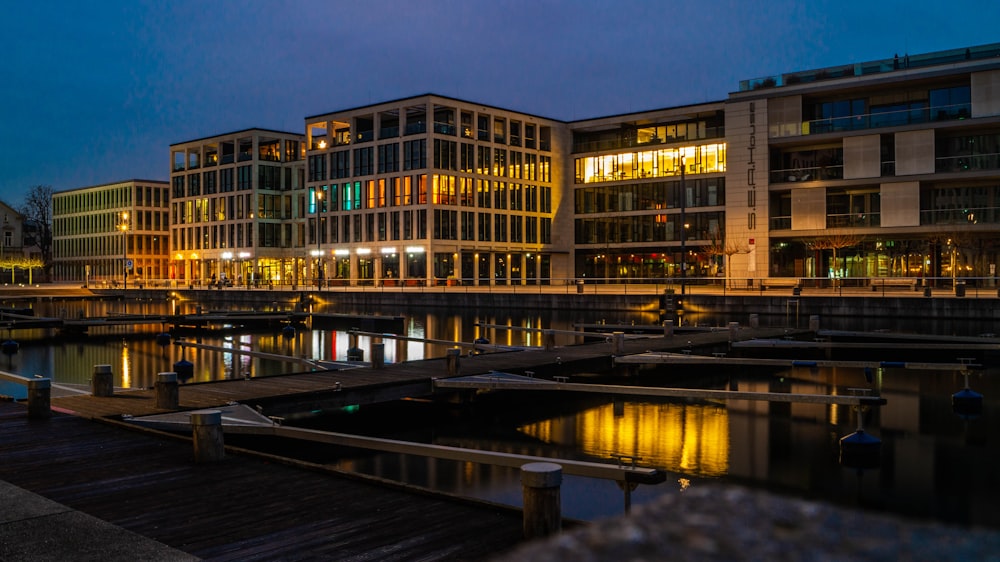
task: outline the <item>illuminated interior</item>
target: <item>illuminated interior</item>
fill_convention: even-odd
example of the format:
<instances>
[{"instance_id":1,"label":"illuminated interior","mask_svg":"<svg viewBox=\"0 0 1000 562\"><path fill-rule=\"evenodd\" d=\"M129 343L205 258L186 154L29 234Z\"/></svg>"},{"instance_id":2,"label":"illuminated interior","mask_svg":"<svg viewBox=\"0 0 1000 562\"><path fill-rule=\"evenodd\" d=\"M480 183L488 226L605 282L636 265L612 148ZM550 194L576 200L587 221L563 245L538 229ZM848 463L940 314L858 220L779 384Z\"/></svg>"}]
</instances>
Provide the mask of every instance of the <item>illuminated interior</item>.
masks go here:
<instances>
[{"instance_id":1,"label":"illuminated interior","mask_svg":"<svg viewBox=\"0 0 1000 562\"><path fill-rule=\"evenodd\" d=\"M679 176L681 172L680 165L683 160L686 175L726 172L726 143L711 144L657 149L578 158L575 162L577 183L588 183Z\"/></svg>"}]
</instances>

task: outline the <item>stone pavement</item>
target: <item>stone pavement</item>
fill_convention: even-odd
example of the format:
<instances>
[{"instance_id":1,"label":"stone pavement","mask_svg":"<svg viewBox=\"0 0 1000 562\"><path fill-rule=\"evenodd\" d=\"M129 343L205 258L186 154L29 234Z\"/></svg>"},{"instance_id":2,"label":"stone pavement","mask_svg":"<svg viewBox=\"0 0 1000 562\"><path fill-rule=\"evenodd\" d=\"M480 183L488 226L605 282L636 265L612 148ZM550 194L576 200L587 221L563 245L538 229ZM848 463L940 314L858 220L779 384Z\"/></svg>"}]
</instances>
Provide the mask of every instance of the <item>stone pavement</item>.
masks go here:
<instances>
[{"instance_id":1,"label":"stone pavement","mask_svg":"<svg viewBox=\"0 0 1000 562\"><path fill-rule=\"evenodd\" d=\"M71 561L76 562L178 562L199 560L193 556L62 505L0 480L0 561L13 562Z\"/></svg>"}]
</instances>

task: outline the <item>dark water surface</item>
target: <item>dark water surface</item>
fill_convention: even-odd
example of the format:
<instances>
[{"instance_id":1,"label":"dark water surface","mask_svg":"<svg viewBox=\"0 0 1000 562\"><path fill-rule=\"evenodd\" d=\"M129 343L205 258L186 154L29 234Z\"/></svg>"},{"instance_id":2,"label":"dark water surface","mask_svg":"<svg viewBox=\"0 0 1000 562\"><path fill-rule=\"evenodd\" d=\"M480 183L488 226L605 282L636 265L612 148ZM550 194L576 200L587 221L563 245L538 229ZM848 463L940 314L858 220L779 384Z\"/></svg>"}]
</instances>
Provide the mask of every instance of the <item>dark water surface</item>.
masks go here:
<instances>
[{"instance_id":1,"label":"dark water surface","mask_svg":"<svg viewBox=\"0 0 1000 562\"><path fill-rule=\"evenodd\" d=\"M600 379L617 384L823 394L853 394L863 387L886 398L886 406L860 412L850 407L739 401L620 400L590 396L500 393L483 397L470 409L416 401L352 409L303 423L312 427L453 446L479 448L520 454L609 462L615 454L636 457L641 465L661 468L668 476L665 483L631 491L633 506L710 481L734 482L794 496L897 513L917 518L1000 528L1000 443L997 438L1000 381L996 367L972 372L967 384L985 397L981 415L963 418L954 413L950 397L967 383L960 372L888 368L872 371L870 383L861 369L839 368L820 369L798 368L773 371L682 369L674 367L645 370L630 379ZM17 354L0 357L0 369L27 375L40 374L62 384L87 386L94 364L112 364L116 387L152 387L158 372L171 371L181 357L195 363L195 381L307 371L302 364L156 344L160 327L69 338L40 331L10 333L21 344ZM309 445L258 440L255 446L385 478L518 506L522 495L516 469ZM572 329L574 323L599 321L652 324L659 320L648 314L598 314L581 311L524 314L423 311L391 311L405 317L406 336L465 342L481 336L509 345L539 345L538 336L524 331L477 330L476 322L534 328ZM349 346L347 331L299 329L289 338L276 329L257 333L215 333L189 340L212 345L240 345L252 350L301 357L344 360ZM566 476L562 490L563 513L570 518L593 519L623 512L624 492L613 482ZM839 464L839 439L858 428L860 414L865 431L883 440L876 468L861 470ZM121 304L113 302L34 303L37 316L79 315L102 316ZM389 344L385 346L387 362L444 356L444 346L419 343ZM129 313L194 312L172 303L130 303ZM948 324L948 336L981 334L985 327ZM20 389L0 382L0 394L17 394ZM727 321L703 316L700 322L725 326ZM582 374L573 381L598 380L595 375ZM854 329L849 322L840 322L836 329ZM369 350L369 342L360 337L359 346Z\"/></svg>"}]
</instances>

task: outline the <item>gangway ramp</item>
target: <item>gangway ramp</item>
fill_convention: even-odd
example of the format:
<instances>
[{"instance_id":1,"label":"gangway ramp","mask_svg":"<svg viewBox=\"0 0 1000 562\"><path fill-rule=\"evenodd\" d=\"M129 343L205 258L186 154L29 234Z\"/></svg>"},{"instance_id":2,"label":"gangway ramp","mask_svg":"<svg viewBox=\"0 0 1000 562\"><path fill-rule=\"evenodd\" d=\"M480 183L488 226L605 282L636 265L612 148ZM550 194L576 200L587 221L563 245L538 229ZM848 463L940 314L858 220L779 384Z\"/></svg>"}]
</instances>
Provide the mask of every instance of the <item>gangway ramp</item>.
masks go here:
<instances>
[{"instance_id":1,"label":"gangway ramp","mask_svg":"<svg viewBox=\"0 0 1000 562\"><path fill-rule=\"evenodd\" d=\"M646 365L705 365L728 366L767 367L848 368L868 369L883 368L896 368L922 370L969 370L978 366L968 362L948 363L926 362L827 360L764 358L751 358L710 356L661 352L646 352L646 353L615 357L615 364Z\"/></svg>"},{"instance_id":2,"label":"gangway ramp","mask_svg":"<svg viewBox=\"0 0 1000 562\"><path fill-rule=\"evenodd\" d=\"M540 462L553 462L562 466L564 474L642 484L657 484L665 481L665 473L657 469L618 463L614 464L564 459L559 459L403 441L316 430L282 425L279 419L267 418L246 405L236 404L210 410L222 412L222 424L224 433L250 435L265 435L295 439L341 446L451 460L517 468L527 463ZM134 424L163 430L190 431L190 414L209 410L194 411L130 418L126 420Z\"/></svg>"},{"instance_id":3,"label":"gangway ramp","mask_svg":"<svg viewBox=\"0 0 1000 562\"><path fill-rule=\"evenodd\" d=\"M882 406L886 403L885 399L877 396L855 395L831 395L736 391L703 389L594 384L544 380L507 373L489 373L491 374L441 379L435 379L434 383L435 389L515 390L534 390L579 392L618 395L667 397L674 398L718 400L753 400L790 403L792 402L857 406L864 405Z\"/></svg>"}]
</instances>

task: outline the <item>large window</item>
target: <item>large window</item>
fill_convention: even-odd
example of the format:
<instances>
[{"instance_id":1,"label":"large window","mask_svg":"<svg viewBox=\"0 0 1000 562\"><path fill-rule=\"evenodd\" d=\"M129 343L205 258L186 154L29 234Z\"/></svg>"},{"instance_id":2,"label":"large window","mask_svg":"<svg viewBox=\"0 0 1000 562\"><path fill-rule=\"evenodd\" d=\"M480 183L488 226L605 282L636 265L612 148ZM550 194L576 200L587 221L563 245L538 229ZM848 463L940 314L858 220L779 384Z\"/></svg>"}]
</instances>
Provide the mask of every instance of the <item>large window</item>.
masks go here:
<instances>
[{"instance_id":1,"label":"large window","mask_svg":"<svg viewBox=\"0 0 1000 562\"><path fill-rule=\"evenodd\" d=\"M403 144L403 170L409 170L421 169L427 167L426 160L426 139L418 139L420 140L406 141Z\"/></svg>"},{"instance_id":2,"label":"large window","mask_svg":"<svg viewBox=\"0 0 1000 562\"><path fill-rule=\"evenodd\" d=\"M681 161L685 166L685 174L721 173L726 171L726 143L706 145L670 148L579 158L575 159L576 173L576 183L604 182L661 177L678 176L681 172ZM540 180L548 183L550 162L543 156Z\"/></svg>"}]
</instances>

